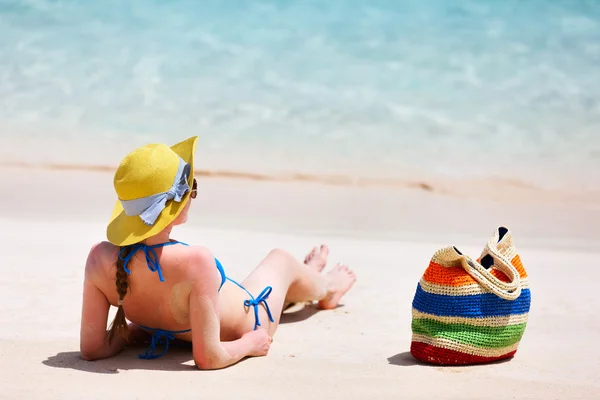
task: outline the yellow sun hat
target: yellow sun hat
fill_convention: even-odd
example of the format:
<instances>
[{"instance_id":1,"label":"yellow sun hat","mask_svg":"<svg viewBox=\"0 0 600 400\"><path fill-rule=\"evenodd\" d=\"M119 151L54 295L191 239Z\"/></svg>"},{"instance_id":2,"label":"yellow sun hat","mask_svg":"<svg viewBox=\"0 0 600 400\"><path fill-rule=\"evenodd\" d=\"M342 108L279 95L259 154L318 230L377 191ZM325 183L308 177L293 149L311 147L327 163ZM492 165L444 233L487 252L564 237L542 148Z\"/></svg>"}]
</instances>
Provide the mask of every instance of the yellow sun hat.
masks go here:
<instances>
[{"instance_id":1,"label":"yellow sun hat","mask_svg":"<svg viewBox=\"0 0 600 400\"><path fill-rule=\"evenodd\" d=\"M189 199L194 176L194 155L198 137L195 136L169 147L164 144L151 144L143 146L126 155L117 170L114 177L114 186L118 199L113 211L107 230L107 238L113 244L119 246L125 246L140 242L147 238L157 234L175 220Z\"/></svg>"}]
</instances>

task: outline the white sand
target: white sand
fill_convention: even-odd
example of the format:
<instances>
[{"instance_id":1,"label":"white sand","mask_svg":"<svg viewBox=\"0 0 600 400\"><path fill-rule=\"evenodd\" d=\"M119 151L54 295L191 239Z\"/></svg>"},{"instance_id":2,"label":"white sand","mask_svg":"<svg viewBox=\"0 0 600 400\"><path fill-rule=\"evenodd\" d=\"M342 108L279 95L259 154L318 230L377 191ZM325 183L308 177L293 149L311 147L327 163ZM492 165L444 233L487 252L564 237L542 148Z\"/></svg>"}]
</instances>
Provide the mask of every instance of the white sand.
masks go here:
<instances>
[{"instance_id":1,"label":"white sand","mask_svg":"<svg viewBox=\"0 0 600 400\"><path fill-rule=\"evenodd\" d=\"M104 239L105 223L114 202L110 174L0 168L1 211L0 245L3 256L0 279L0 398L106 398L307 399L311 398L402 399L600 399L600 320L598 290L600 280L599 243L600 208L592 202L574 203L547 201L498 202L483 198L463 198L407 189L347 188L308 184L265 183L231 180L204 180L192 211L190 224L174 231L178 239L209 246L233 277L242 278L271 248L282 247L301 257L314 245L325 242L332 248L331 262L342 261L354 267L359 280L336 311L315 313L311 307L284 318L268 357L248 359L226 370L205 372L194 369L190 349L173 349L163 358L151 361L136 359L141 349L129 349L114 358L90 363L78 359L79 323L84 261L91 244ZM512 229L521 257L530 275L532 305L528 327L514 360L488 366L439 368L417 364L408 353L410 345L411 302L418 281L435 249L452 244L476 256L499 223Z\"/></svg>"}]
</instances>

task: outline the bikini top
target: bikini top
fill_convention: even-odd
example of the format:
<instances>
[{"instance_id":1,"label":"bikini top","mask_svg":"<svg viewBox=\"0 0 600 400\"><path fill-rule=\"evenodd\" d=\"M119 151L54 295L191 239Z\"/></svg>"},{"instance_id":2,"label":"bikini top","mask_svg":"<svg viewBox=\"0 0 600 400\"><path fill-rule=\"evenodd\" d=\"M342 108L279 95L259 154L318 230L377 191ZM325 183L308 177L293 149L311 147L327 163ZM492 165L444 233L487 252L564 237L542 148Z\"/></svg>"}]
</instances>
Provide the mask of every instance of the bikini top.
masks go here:
<instances>
[{"instance_id":1,"label":"bikini top","mask_svg":"<svg viewBox=\"0 0 600 400\"><path fill-rule=\"evenodd\" d=\"M153 272L157 272L161 282L164 282L164 279L161 267L155 249L171 245L180 244L187 246L189 244L177 241L169 241L171 242L161 243L149 246L143 243L137 243L133 245L122 248L119 253L119 257L124 263L124 270L128 275L132 273L128 268L128 264L136 253L140 250L144 252L148 268ZM221 283L219 291L227 279L225 272L221 263L215 258L216 266L220 273L221 277ZM126 249L131 251L123 258L123 254Z\"/></svg>"}]
</instances>

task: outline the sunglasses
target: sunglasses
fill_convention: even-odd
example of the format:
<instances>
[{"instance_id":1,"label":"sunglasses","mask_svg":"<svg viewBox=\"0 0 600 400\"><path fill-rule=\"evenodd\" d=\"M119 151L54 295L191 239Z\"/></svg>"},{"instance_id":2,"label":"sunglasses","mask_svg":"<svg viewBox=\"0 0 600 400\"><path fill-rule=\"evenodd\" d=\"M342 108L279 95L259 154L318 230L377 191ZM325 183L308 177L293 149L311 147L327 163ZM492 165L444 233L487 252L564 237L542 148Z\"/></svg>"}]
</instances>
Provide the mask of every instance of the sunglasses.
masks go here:
<instances>
[{"instance_id":1,"label":"sunglasses","mask_svg":"<svg viewBox=\"0 0 600 400\"><path fill-rule=\"evenodd\" d=\"M195 178L194 178L192 187L191 191L190 196L192 199L195 199L197 195L197 182Z\"/></svg>"}]
</instances>

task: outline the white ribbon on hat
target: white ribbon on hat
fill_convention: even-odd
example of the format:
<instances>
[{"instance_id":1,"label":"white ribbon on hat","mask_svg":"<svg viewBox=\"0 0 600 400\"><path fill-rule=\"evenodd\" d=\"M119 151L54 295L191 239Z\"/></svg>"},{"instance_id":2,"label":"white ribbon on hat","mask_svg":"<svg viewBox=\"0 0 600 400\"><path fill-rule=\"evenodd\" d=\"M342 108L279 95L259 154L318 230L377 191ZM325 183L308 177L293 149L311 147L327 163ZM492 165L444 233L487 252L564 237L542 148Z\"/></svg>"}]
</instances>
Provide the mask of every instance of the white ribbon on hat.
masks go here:
<instances>
[{"instance_id":1,"label":"white ribbon on hat","mask_svg":"<svg viewBox=\"0 0 600 400\"><path fill-rule=\"evenodd\" d=\"M173 185L168 191L141 198L130 200L120 200L126 215L131 216L139 216L146 225L151 226L155 223L159 215L165 208L168 201L173 200L177 202L181 202L182 198L190 189L188 182L190 167L183 159L179 158L179 164Z\"/></svg>"}]
</instances>

